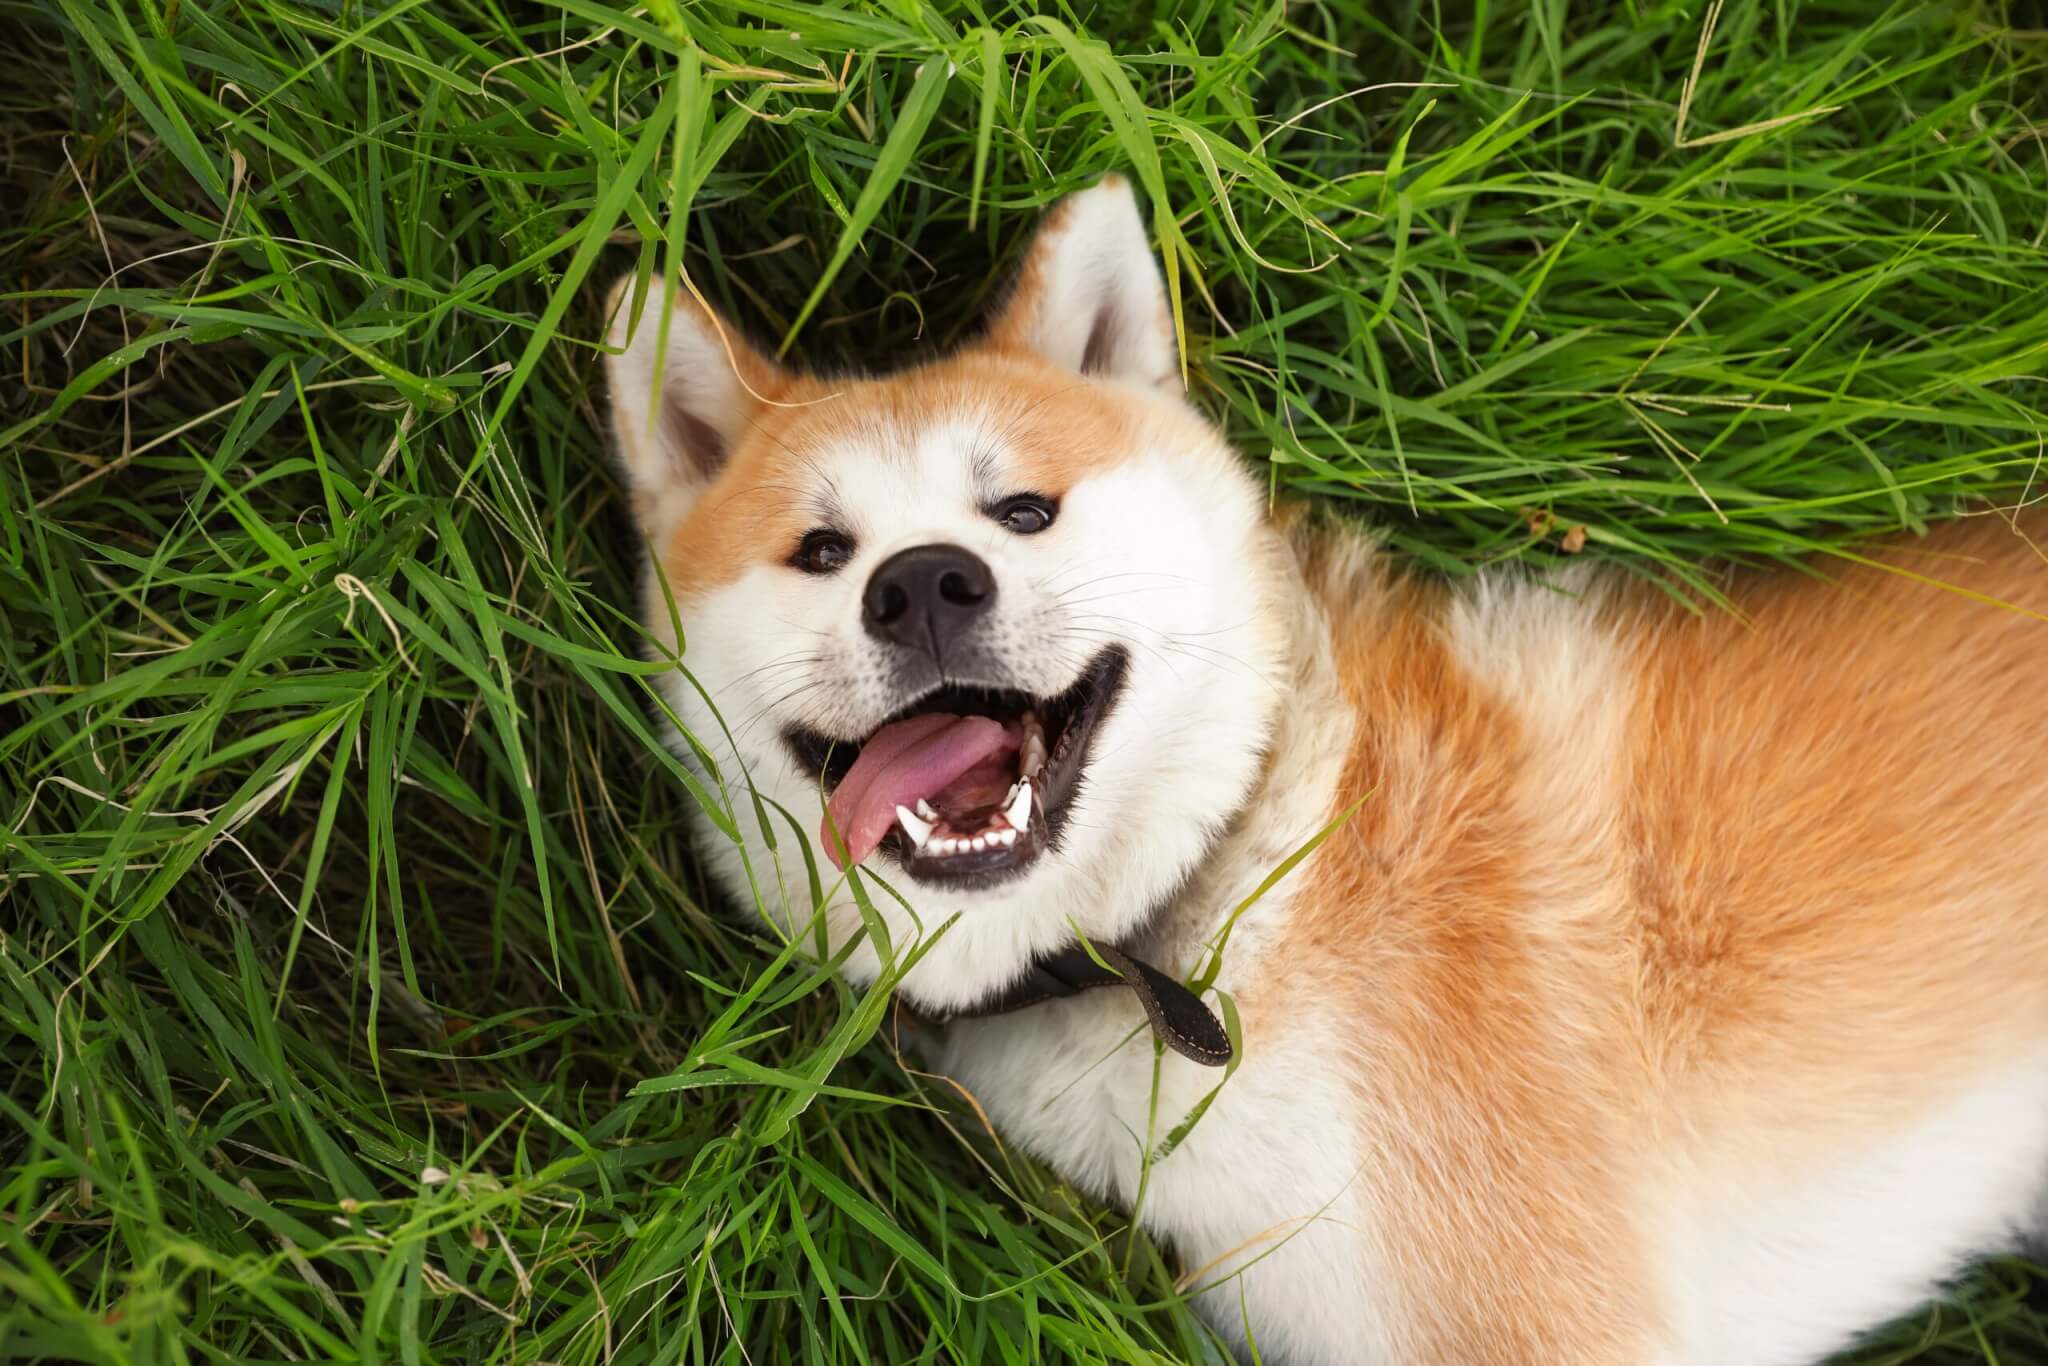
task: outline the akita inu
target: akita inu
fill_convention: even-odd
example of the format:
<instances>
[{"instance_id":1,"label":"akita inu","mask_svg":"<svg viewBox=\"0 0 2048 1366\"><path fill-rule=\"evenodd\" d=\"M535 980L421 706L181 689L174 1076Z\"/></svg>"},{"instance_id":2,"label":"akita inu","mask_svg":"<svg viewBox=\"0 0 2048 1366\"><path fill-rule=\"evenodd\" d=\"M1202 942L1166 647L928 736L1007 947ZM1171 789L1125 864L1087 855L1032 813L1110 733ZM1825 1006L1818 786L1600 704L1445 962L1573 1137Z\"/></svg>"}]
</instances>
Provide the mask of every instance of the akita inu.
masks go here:
<instances>
[{"instance_id":1,"label":"akita inu","mask_svg":"<svg viewBox=\"0 0 2048 1366\"><path fill-rule=\"evenodd\" d=\"M1965 1262L2038 1226L2048 1169L2048 568L2011 519L1958 524L1829 578L1792 572L1731 576L1732 613L1582 571L1546 585L1516 574L1447 586L1398 573L1360 532L1270 512L1247 464L1187 402L1162 282L1129 189L1111 179L1053 211L986 336L947 359L879 379L804 377L773 364L687 295L639 312L615 292L610 385L617 439L646 541L646 627L688 654L666 693L725 775L805 822L820 866L866 864L916 909L873 897L898 949L958 915L901 987L917 1012L946 1020L934 1049L1005 1134L1107 1200L1132 1202L1146 1154L1227 1075L1200 1122L1150 1170L1141 1216L1204 1285L1243 1273L1200 1301L1223 1333L1286 1362L1763 1364L1811 1360L1926 1297ZM788 926L812 919L798 840L740 848L714 836L704 852L738 898L789 888ZM862 922L843 886L824 912L837 945L856 939ZM1328 827L1329 838L1234 920L1260 882ZM1236 1068L1217 1015L1227 994L1239 1025ZM862 941L847 970L871 980L878 954Z\"/></svg>"}]
</instances>

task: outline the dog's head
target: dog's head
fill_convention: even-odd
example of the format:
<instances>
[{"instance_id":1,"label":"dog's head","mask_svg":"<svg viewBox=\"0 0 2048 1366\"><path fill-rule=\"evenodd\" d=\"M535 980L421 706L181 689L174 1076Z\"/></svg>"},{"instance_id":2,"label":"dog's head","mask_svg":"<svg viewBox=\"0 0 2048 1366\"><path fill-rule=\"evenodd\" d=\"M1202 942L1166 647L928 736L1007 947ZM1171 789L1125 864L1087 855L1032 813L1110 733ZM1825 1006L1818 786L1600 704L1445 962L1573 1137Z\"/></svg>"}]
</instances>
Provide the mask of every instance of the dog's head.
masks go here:
<instances>
[{"instance_id":1,"label":"dog's head","mask_svg":"<svg viewBox=\"0 0 2048 1366\"><path fill-rule=\"evenodd\" d=\"M786 372L686 294L631 319L624 287L614 293L610 401L637 518L652 549L643 614L658 639L679 622L692 687L678 675L669 691L681 716L725 772L800 819L823 867L860 863L889 882L917 914L876 895L896 942L961 915L903 984L925 1006L963 1007L1000 989L1075 933L1112 941L1130 932L1184 880L1253 784L1283 676L1278 542L1244 465L1184 399L1166 295L1129 188L1114 178L1061 203L1041 228L1011 296L982 340L943 360L884 378L823 379ZM712 851L737 895L776 897L756 840L750 879L735 848ZM836 944L860 929L849 898L826 915ZM794 857L778 882L793 898L806 883ZM878 959L863 943L849 967L870 976Z\"/></svg>"}]
</instances>

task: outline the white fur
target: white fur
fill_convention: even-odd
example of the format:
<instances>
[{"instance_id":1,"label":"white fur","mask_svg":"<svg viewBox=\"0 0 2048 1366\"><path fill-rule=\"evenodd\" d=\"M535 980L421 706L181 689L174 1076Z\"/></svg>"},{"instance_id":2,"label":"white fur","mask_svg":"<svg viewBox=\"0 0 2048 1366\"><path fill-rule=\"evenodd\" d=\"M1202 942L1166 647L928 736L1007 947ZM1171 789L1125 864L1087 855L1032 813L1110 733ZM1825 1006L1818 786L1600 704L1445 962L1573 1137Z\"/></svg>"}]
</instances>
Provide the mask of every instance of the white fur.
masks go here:
<instances>
[{"instance_id":1,"label":"white fur","mask_svg":"<svg viewBox=\"0 0 2048 1366\"><path fill-rule=\"evenodd\" d=\"M1027 303L1028 344L1046 358L1067 369L1092 372L1177 393L1180 389L1178 358L1157 265L1134 199L1120 181L1112 181L1063 201L1061 217L1034 246L1043 270L1037 294Z\"/></svg>"},{"instance_id":2,"label":"white fur","mask_svg":"<svg viewBox=\"0 0 2048 1366\"><path fill-rule=\"evenodd\" d=\"M1163 288L1128 188L1108 182L1075 198L1035 251L1035 288L1015 301L1024 341L1057 366L1088 371L1147 417L1130 425L1140 444L1066 492L1055 524L1028 538L1003 531L984 512L990 501L1021 491L1003 434L1016 413L1002 407L927 411L904 430L879 419L828 449L804 451L804 489L760 489L760 497L827 500L858 547L853 561L826 579L765 562L692 602L682 623L693 680L674 674L665 681L673 707L715 766L745 841L707 840L706 852L729 887L793 930L813 916L801 847L779 826L775 851L752 825L747 788L793 819L828 881L832 872L814 838L823 808L814 776L800 773L781 736L794 723L831 735L866 735L911 699L894 695L887 656L860 624L860 591L875 566L899 549L932 542L965 545L993 568L1000 590L986 643L1013 687L1049 697L1070 687L1099 649L1117 642L1131 654L1123 695L1095 735L1084 787L1071 803L1061 847L1041 857L1028 876L968 897L902 887L911 908L880 888L874 895L895 952L960 916L905 980L904 991L927 1007L948 1008L979 1001L1019 977L1035 955L1067 946L1074 930L1110 941L1128 936L1188 873L1251 783L1280 694L1269 582L1244 572L1247 547L1273 538L1236 456L1163 380L1173 355ZM617 431L644 531L662 547L708 481L705 456L676 435L700 429L729 444L744 433L751 398L733 363L747 356L725 326L693 306L673 307L665 343L651 308L635 328L615 294L611 375ZM847 971L864 982L880 972L879 945L865 938L853 896L842 886L824 908L833 947L857 940ZM647 617L660 642L671 644L656 565L648 566ZM892 859L878 854L868 870L886 880L902 878Z\"/></svg>"},{"instance_id":3,"label":"white fur","mask_svg":"<svg viewBox=\"0 0 2048 1366\"><path fill-rule=\"evenodd\" d=\"M2017 1246L2031 1205L2040 1199L2048 1169L2048 1052L1977 1078L1920 1123L1904 1132L1861 1134L1842 1150L1751 1164L1739 1184L1711 1171L1694 1172L1678 1186L1689 1199L1666 1227L1661 1261L1676 1341L1672 1359L1693 1366L1794 1366L1842 1349L1860 1334L1930 1298L1973 1257Z\"/></svg>"},{"instance_id":4,"label":"white fur","mask_svg":"<svg viewBox=\"0 0 2048 1366\"><path fill-rule=\"evenodd\" d=\"M799 773L780 736L794 722L834 735L870 732L907 700L890 694L879 648L861 628L857 597L869 571L897 549L936 541L963 544L988 561L1000 584L993 642L1017 687L1045 696L1066 690L1101 646L1122 642L1132 654L1123 696L1096 733L1084 788L1072 802L1062 846L1042 857L1029 875L988 891L954 897L910 886L885 854L872 867L913 901L914 913L878 890L874 898L898 951L960 912L961 918L907 977L904 989L925 1006L947 1008L979 1001L1021 975L1033 956L1067 946L1074 927L1110 942L1127 936L1187 873L1254 778L1265 728L1281 697L1259 589L1230 561L1194 549L1248 543L1259 521L1257 500L1221 454L1209 474L1183 449L1146 450L1069 490L1054 526L1031 538L1004 533L980 510L990 491L973 489L961 451L975 449L970 433L1002 454L995 414L945 414L923 432L875 433L875 445L821 452L814 461L849 514L860 548L847 570L827 581L805 581L782 565L761 565L694 604L684 624L692 670L725 724L681 675L667 680L673 705L732 782L740 772L813 837L823 809L814 778ZM811 918L801 854L786 837L773 857L757 839L744 850L716 837L705 848L734 890L751 897L742 860L751 856L759 884L791 895L778 917L791 929ZM825 912L834 946L853 940L862 925L850 892L840 891ZM847 968L860 981L880 971L875 944L862 941ZM1133 389L1134 402L1173 402ZM1134 504L1151 510L1143 519L1124 514Z\"/></svg>"},{"instance_id":5,"label":"white fur","mask_svg":"<svg viewBox=\"0 0 2048 1366\"><path fill-rule=\"evenodd\" d=\"M1448 640L1454 656L1465 673L1514 710L1529 748L1545 756L1545 781L1522 789L1540 802L1541 820L1557 829L1560 844L1570 849L1605 842L1618 794L1614 789L1625 759L1623 731L1634 702L1632 672L1620 646L1595 612L1603 586L1588 573L1558 575L1543 584L1519 577L1481 578L1452 602Z\"/></svg>"},{"instance_id":6,"label":"white fur","mask_svg":"<svg viewBox=\"0 0 2048 1366\"><path fill-rule=\"evenodd\" d=\"M1151 1167L1139 1215L1147 1228L1170 1243L1193 1278L1197 1307L1230 1341L1245 1344L1247 1320L1266 1361L1330 1363L1391 1360L1387 1330L1366 1287L1384 1280L1366 1229L1370 1160L1357 1146L1351 1099L1331 1063L1334 1022L1305 1018L1289 1022L1289 1031L1252 1041L1238 1070L1181 1145ZM994 1020L958 1022L948 1028L942 1066L981 1100L1002 1133L1094 1195L1129 1208L1137 1196L1146 1153L1156 1148L1222 1075L1170 1054L1159 1060L1158 1106L1151 1110L1155 1047L1128 999L1099 993Z\"/></svg>"}]
</instances>

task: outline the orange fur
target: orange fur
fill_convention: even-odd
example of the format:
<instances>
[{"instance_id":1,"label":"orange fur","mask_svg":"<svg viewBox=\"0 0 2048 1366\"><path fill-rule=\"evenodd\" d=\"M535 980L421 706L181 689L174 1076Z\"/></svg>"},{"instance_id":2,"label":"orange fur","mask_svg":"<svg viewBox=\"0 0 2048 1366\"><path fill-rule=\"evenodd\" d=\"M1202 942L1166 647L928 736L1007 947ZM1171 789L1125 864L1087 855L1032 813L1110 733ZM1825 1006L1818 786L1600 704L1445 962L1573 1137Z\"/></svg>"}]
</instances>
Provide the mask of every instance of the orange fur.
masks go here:
<instances>
[{"instance_id":1,"label":"orange fur","mask_svg":"<svg viewBox=\"0 0 2048 1366\"><path fill-rule=\"evenodd\" d=\"M1044 364L987 350L975 350L884 379L835 382L773 371L755 376L766 401L754 404L746 432L717 476L675 530L664 552L664 566L680 599L691 598L736 579L752 566L786 559L806 531L821 523L814 472L806 467L819 450L851 444L868 446L881 461L923 429L954 414L1000 435L1009 458L1007 467L1030 491L1060 497L1083 475L1112 467L1129 452L1132 416L1114 394ZM959 452L963 465L976 454L970 447Z\"/></svg>"},{"instance_id":2,"label":"orange fur","mask_svg":"<svg viewBox=\"0 0 2048 1366\"><path fill-rule=\"evenodd\" d=\"M1396 1310L1406 1359L1449 1362L1640 1361L1659 1331L1640 1196L1662 1170L1734 1151L1742 1162L1813 1163L1862 1125L1903 1123L2045 1035L2048 995L2048 714L2037 703L2048 654L2048 622L1866 567L1828 583L1790 573L1744 575L1730 589L1743 618L1715 608L1695 616L1652 590L1617 591L1587 609L1612 637L1633 694L1606 791L1556 787L1575 768L1531 731L1513 698L1476 677L1448 643L1449 593L1370 581L1313 543L1303 561L1331 622L1339 672L1358 725L1341 792L1374 795L1309 864L1272 963L1290 965L1243 1002L1249 1036L1307 1006L1336 1010L1359 1045L1351 1064L1395 1286L1376 1288ZM2004 524L1980 520L1882 557L2007 602L2048 610L2048 567Z\"/></svg>"},{"instance_id":3,"label":"orange fur","mask_svg":"<svg viewBox=\"0 0 2048 1366\"><path fill-rule=\"evenodd\" d=\"M1779 575L1749 583L1739 600L1752 621L1646 613L1627 624L1641 661L1641 695L1632 723L1628 887L1645 1045L1677 1108L1826 1129L1896 1119L1902 1088L1884 1083L1903 1070L1922 1082L1903 1094L1914 1105L2043 1033L2048 972L2048 716L2040 705L2048 626L2048 574L2031 544L2000 521L1979 520L1885 552L1883 561L2028 609L2011 611L1873 568L1850 569L1833 588Z\"/></svg>"},{"instance_id":4,"label":"orange fur","mask_svg":"<svg viewBox=\"0 0 2048 1366\"><path fill-rule=\"evenodd\" d=\"M1343 576L1323 580L1342 680L1359 725L1341 787L1346 802L1373 793L1351 822L1314 857L1273 963L1301 965L1245 1003L1247 1032L1311 1002L1331 1001L1366 1047L1353 1062L1374 1182L1393 1241L1384 1251L1401 1284L1385 1288L1406 1326L1405 1360L1448 1362L1636 1361L1648 1299L1628 1254L1632 1235L1610 1182L1625 1137L1611 1121L1625 1059L1615 1056L1618 979L1612 952L1557 943L1526 915L1533 895L1567 877L1598 884L1614 871L1594 852L1559 847L1544 824L1519 812L1518 790L1544 781L1541 758L1505 702L1463 675L1443 641L1444 592L1412 586L1376 593Z\"/></svg>"}]
</instances>

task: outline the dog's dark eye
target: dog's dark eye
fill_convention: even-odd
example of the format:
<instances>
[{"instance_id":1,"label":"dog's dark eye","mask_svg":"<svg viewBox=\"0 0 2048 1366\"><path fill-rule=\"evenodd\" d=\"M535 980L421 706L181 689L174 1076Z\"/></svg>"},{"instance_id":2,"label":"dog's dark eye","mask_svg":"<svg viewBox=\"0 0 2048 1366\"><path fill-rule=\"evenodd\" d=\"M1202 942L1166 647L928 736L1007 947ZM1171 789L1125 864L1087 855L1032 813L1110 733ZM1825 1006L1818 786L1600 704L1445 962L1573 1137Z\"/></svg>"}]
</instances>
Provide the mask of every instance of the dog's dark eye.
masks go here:
<instances>
[{"instance_id":1,"label":"dog's dark eye","mask_svg":"<svg viewBox=\"0 0 2048 1366\"><path fill-rule=\"evenodd\" d=\"M990 515L1007 530L1020 535L1029 535L1045 530L1053 521L1059 508L1056 500L1038 494L1021 494L1005 500L990 509Z\"/></svg>"},{"instance_id":2,"label":"dog's dark eye","mask_svg":"<svg viewBox=\"0 0 2048 1366\"><path fill-rule=\"evenodd\" d=\"M838 532L823 527L806 533L790 561L793 566L808 574L823 575L834 573L853 557L854 545L850 538Z\"/></svg>"}]
</instances>

